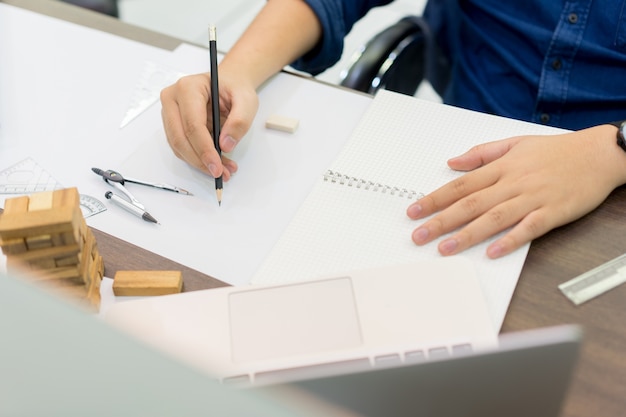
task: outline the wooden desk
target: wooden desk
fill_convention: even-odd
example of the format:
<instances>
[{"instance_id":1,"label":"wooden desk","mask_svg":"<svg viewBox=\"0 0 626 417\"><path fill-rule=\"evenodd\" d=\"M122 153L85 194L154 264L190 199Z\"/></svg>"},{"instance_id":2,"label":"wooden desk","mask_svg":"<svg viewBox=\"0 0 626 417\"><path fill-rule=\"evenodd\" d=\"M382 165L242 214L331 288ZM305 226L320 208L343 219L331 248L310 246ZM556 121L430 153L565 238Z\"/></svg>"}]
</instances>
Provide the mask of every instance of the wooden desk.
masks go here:
<instances>
[{"instance_id":1,"label":"wooden desk","mask_svg":"<svg viewBox=\"0 0 626 417\"><path fill-rule=\"evenodd\" d=\"M580 306L576 307L560 293L556 286L626 252L626 223L624 216L626 205L626 187L621 187L613 192L604 204L595 211L573 223L552 231L533 242L502 328L504 332L565 323L578 323L584 326L585 337L579 365L565 405L563 416L623 416L626 408L626 286L622 285Z\"/></svg>"},{"instance_id":2,"label":"wooden desk","mask_svg":"<svg viewBox=\"0 0 626 417\"><path fill-rule=\"evenodd\" d=\"M600 208L576 222L560 228L533 242L502 329L505 332L566 323L578 323L584 326L585 340L581 359L561 416L598 416L607 417L623 415L626 408L626 328L623 324L626 320L626 286L621 286L577 308L559 292L557 285L626 252L626 187L614 191ZM105 261L105 275L111 277L119 269L177 269L183 271L185 292L227 285L225 283L137 247L100 231L94 230L100 251ZM124 36L170 50L176 47L181 41L167 36L130 26L107 16L97 14L62 3L46 0L4 0L3 2Z\"/></svg>"}]
</instances>

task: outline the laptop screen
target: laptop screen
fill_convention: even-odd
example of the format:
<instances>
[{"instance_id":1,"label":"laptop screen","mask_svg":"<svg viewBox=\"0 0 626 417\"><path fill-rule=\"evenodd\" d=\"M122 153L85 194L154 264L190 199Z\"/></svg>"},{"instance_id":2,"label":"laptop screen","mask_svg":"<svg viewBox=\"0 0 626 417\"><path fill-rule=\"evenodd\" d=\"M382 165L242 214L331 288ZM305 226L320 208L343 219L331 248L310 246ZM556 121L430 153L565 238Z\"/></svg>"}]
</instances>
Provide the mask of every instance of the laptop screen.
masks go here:
<instances>
[{"instance_id":1,"label":"laptop screen","mask_svg":"<svg viewBox=\"0 0 626 417\"><path fill-rule=\"evenodd\" d=\"M418 364L384 368L308 380L290 384L288 389L297 389L324 402L328 402L356 413L360 416L383 416L406 417L424 416L467 417L526 417L533 416L558 417L577 360L581 339L581 329L576 326L561 326L502 335L498 349L437 360L431 360ZM267 392L279 391L281 386L269 386L258 389Z\"/></svg>"}]
</instances>

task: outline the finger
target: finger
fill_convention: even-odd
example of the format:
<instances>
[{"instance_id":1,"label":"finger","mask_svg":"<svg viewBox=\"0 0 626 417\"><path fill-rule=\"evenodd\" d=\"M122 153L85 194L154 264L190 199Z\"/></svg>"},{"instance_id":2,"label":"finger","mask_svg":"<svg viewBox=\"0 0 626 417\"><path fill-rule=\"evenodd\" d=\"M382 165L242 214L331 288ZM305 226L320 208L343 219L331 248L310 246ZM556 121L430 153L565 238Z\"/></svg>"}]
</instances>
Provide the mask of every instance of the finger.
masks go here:
<instances>
[{"instance_id":1,"label":"finger","mask_svg":"<svg viewBox=\"0 0 626 417\"><path fill-rule=\"evenodd\" d=\"M484 232L494 229L502 230L523 216L524 210L516 197L515 192L507 188L492 187L482 191L474 193L458 201L414 230L411 237L416 244L422 245L436 239L445 234L449 233L463 225L469 224L463 231L470 232L468 245L474 244L473 237L485 239ZM516 201L515 205L511 209L509 201ZM472 233L475 227L479 228L479 233ZM509 220L512 215L515 220ZM487 219L492 222L484 221Z\"/></svg>"},{"instance_id":2,"label":"finger","mask_svg":"<svg viewBox=\"0 0 626 417\"><path fill-rule=\"evenodd\" d=\"M184 131L179 109L177 104L173 97L174 92L172 91L174 87L170 86L165 89L161 92L162 112L162 120L164 129L168 143L174 154L180 159L185 161L196 168L208 174L210 174L206 166L202 162L189 142Z\"/></svg>"},{"instance_id":3,"label":"finger","mask_svg":"<svg viewBox=\"0 0 626 417\"><path fill-rule=\"evenodd\" d=\"M535 210L525 210L517 199L512 199L495 207L473 221L452 236L445 239L439 243L438 248L440 253L445 256L456 254L465 250L477 244L510 227L519 222ZM510 245L515 242L509 242Z\"/></svg>"},{"instance_id":4,"label":"finger","mask_svg":"<svg viewBox=\"0 0 626 417\"><path fill-rule=\"evenodd\" d=\"M540 210L537 210L530 213L506 234L489 245L486 252L488 257L493 259L501 257L514 251L523 245L544 234L553 228L553 227L546 224Z\"/></svg>"},{"instance_id":5,"label":"finger","mask_svg":"<svg viewBox=\"0 0 626 417\"><path fill-rule=\"evenodd\" d=\"M231 95L226 107L230 109L227 117L222 127L220 138L220 147L223 152L232 152L236 146L248 131L256 114L258 107L258 98L255 92L240 92Z\"/></svg>"},{"instance_id":6,"label":"finger","mask_svg":"<svg viewBox=\"0 0 626 417\"><path fill-rule=\"evenodd\" d=\"M486 222L480 220L486 218L490 220L488 223L477 227L491 228L504 228L511 224L507 219L516 213L508 211L508 201L515 200L515 195L507 190L495 190L489 189L469 195L455 203L416 229L414 241L418 244L427 243L468 223L472 225ZM515 208L519 213L514 221L518 220L523 212L518 204ZM501 226L508 221L507 226ZM426 229L426 233L419 229Z\"/></svg>"},{"instance_id":7,"label":"finger","mask_svg":"<svg viewBox=\"0 0 626 417\"><path fill-rule=\"evenodd\" d=\"M238 166L236 162L227 157L223 155L222 158L222 163L224 167L223 176L223 180L226 181L230 180L231 176L238 170Z\"/></svg>"},{"instance_id":8,"label":"finger","mask_svg":"<svg viewBox=\"0 0 626 417\"><path fill-rule=\"evenodd\" d=\"M487 255L491 258L497 258L503 256L512 252L521 246L543 235L549 231L572 221L580 217L594 209L595 205L591 204L570 213L570 216L562 216L564 209L561 205L558 208L558 216L553 209L544 206L529 213L517 224L503 236L488 246L487 251Z\"/></svg>"},{"instance_id":9,"label":"finger","mask_svg":"<svg viewBox=\"0 0 626 417\"><path fill-rule=\"evenodd\" d=\"M481 169L476 171L466 174L446 184L429 194L413 203L408 207L406 212L409 218L415 220L429 216L448 207L461 199L474 193L492 186L499 180L500 174L498 169Z\"/></svg>"},{"instance_id":10,"label":"finger","mask_svg":"<svg viewBox=\"0 0 626 417\"><path fill-rule=\"evenodd\" d=\"M506 139L480 144L471 148L470 150L459 156L452 158L448 161L448 166L454 170L465 171L469 171L488 164L493 161L498 159L508 152L522 137L513 137Z\"/></svg>"},{"instance_id":11,"label":"finger","mask_svg":"<svg viewBox=\"0 0 626 417\"><path fill-rule=\"evenodd\" d=\"M177 83L178 92L177 99L184 134L197 157L214 177L222 175L223 168L220 157L214 146L213 139L207 126L209 123L209 113L206 109L211 105L210 92L210 81L208 75L204 74L200 74L194 76L181 78Z\"/></svg>"}]
</instances>

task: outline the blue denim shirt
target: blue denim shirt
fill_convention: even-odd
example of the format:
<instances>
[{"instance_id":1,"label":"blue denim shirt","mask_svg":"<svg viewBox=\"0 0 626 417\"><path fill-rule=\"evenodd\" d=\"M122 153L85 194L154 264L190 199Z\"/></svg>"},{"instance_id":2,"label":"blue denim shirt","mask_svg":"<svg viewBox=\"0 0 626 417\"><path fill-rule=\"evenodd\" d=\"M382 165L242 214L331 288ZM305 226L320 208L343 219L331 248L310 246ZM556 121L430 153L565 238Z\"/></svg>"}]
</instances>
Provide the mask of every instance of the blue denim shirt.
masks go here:
<instances>
[{"instance_id":1,"label":"blue denim shirt","mask_svg":"<svg viewBox=\"0 0 626 417\"><path fill-rule=\"evenodd\" d=\"M484 112L572 129L578 129L617 120L626 119L626 0L430 0L424 14L433 28L439 43L451 62L452 79L444 95L445 103ZM335 63L341 56L344 38L354 23L374 7L387 3L391 0L305 0L317 15L324 29L323 38L316 48L293 64L296 68L316 74Z\"/></svg>"}]
</instances>

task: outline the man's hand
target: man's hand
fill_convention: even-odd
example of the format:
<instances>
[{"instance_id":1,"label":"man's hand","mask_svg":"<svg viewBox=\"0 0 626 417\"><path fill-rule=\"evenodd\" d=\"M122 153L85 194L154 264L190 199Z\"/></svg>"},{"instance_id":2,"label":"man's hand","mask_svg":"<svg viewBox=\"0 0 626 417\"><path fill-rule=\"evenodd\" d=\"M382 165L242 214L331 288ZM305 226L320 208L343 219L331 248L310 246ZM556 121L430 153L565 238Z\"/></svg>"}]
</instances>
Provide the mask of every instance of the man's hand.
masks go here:
<instances>
[{"instance_id":1,"label":"man's hand","mask_svg":"<svg viewBox=\"0 0 626 417\"><path fill-rule=\"evenodd\" d=\"M453 235L439 243L438 248L442 255L454 255L510 227L505 235L489 245L487 255L492 258L503 256L556 227L578 219L601 204L613 189L626 182L626 154L617 145L615 139L616 129L608 124L576 132L551 136L533 136L517 137L476 146L464 154L448 161L450 168L461 171L471 171L422 198L408 207L407 214L411 219L420 219L438 213L416 229L412 235L413 241L420 246L459 228Z\"/></svg>"},{"instance_id":2,"label":"man's hand","mask_svg":"<svg viewBox=\"0 0 626 417\"><path fill-rule=\"evenodd\" d=\"M210 108L210 74L198 74L184 77L161 92L162 114L163 123L168 142L176 156L202 171L215 177L222 175L224 180L228 181L230 177L238 169L236 162L223 155L221 159L214 147L211 131L212 119ZM220 115L222 126L220 140L221 150L225 153L231 152L249 129L258 109L258 98L253 87L248 87L246 82L230 80L228 76L220 74Z\"/></svg>"}]
</instances>

